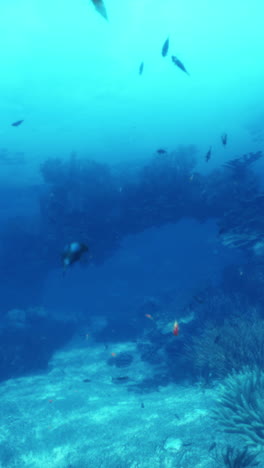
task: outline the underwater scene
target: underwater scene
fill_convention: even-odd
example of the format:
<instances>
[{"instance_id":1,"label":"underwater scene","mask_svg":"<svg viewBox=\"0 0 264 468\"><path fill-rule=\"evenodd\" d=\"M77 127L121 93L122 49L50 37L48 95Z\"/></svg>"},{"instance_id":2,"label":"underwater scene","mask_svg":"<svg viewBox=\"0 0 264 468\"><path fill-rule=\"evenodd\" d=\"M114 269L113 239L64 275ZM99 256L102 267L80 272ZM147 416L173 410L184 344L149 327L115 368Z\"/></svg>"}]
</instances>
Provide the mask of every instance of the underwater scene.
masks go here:
<instances>
[{"instance_id":1,"label":"underwater scene","mask_svg":"<svg viewBox=\"0 0 264 468\"><path fill-rule=\"evenodd\" d=\"M184 0L1 0L0 8L0 344L0 468L264 468L264 60L264 0Z\"/></svg>"}]
</instances>

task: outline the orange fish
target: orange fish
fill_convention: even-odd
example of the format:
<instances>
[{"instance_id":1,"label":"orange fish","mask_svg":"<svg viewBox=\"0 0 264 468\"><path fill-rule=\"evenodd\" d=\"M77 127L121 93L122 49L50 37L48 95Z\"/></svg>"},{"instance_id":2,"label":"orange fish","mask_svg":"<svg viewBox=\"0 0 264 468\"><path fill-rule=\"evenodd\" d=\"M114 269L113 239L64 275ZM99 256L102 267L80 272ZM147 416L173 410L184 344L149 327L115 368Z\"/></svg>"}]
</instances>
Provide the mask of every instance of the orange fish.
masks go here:
<instances>
[{"instance_id":1,"label":"orange fish","mask_svg":"<svg viewBox=\"0 0 264 468\"><path fill-rule=\"evenodd\" d=\"M150 318L148 319L154 320L151 314L145 314L145 317Z\"/></svg>"},{"instance_id":2,"label":"orange fish","mask_svg":"<svg viewBox=\"0 0 264 468\"><path fill-rule=\"evenodd\" d=\"M172 332L174 336L178 336L179 332L179 325L177 321L174 322L174 323Z\"/></svg>"},{"instance_id":3,"label":"orange fish","mask_svg":"<svg viewBox=\"0 0 264 468\"><path fill-rule=\"evenodd\" d=\"M111 355L112 357L116 357L116 353L114 352L112 352Z\"/></svg>"}]
</instances>

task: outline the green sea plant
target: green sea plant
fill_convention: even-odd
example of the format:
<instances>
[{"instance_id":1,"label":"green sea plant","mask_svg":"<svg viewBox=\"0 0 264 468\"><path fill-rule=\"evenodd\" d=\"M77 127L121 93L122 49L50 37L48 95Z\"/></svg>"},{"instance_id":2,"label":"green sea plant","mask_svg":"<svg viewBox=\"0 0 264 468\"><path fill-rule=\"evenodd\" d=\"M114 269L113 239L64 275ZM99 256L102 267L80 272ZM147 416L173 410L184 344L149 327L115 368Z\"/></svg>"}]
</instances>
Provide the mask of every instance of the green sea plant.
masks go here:
<instances>
[{"instance_id":1,"label":"green sea plant","mask_svg":"<svg viewBox=\"0 0 264 468\"><path fill-rule=\"evenodd\" d=\"M225 432L233 434L240 434L244 440L247 447L264 448L264 372L258 368L251 369L247 367L237 373L233 373L229 375L221 386L217 408L213 411L214 417L223 427Z\"/></svg>"},{"instance_id":2,"label":"green sea plant","mask_svg":"<svg viewBox=\"0 0 264 468\"><path fill-rule=\"evenodd\" d=\"M260 368L264 367L264 321L255 310L249 310L240 314L236 310L227 318L220 325L212 322L207 322L201 334L193 337L191 342L186 347L186 357L191 362L194 369L199 375L208 381L211 378L220 378L225 377L233 371L239 372L244 366L253 365Z\"/></svg>"},{"instance_id":3,"label":"green sea plant","mask_svg":"<svg viewBox=\"0 0 264 468\"><path fill-rule=\"evenodd\" d=\"M259 466L259 462L256 460L257 454L250 452L248 448L246 447L242 449L235 448L229 445L228 445L222 453L222 458L221 462L224 463L224 466L230 468L239 468L252 467Z\"/></svg>"}]
</instances>

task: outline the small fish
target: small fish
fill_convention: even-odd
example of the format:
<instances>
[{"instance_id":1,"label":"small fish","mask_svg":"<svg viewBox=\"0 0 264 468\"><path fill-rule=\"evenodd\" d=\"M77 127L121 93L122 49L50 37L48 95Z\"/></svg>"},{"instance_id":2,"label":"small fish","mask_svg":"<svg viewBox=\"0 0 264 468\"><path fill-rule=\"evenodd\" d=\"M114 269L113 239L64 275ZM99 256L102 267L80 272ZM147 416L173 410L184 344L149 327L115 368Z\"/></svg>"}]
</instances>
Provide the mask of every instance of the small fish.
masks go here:
<instances>
[{"instance_id":1,"label":"small fish","mask_svg":"<svg viewBox=\"0 0 264 468\"><path fill-rule=\"evenodd\" d=\"M104 4L103 0L92 0L92 2L94 5L96 10L101 16L107 20L108 20L107 12Z\"/></svg>"},{"instance_id":2,"label":"small fish","mask_svg":"<svg viewBox=\"0 0 264 468\"><path fill-rule=\"evenodd\" d=\"M145 313L145 317L150 319L153 320L154 320L152 316L152 315L147 313L146 315Z\"/></svg>"},{"instance_id":3,"label":"small fish","mask_svg":"<svg viewBox=\"0 0 264 468\"><path fill-rule=\"evenodd\" d=\"M116 353L114 352L112 352L111 355L112 357L116 357Z\"/></svg>"},{"instance_id":4,"label":"small fish","mask_svg":"<svg viewBox=\"0 0 264 468\"><path fill-rule=\"evenodd\" d=\"M141 407L142 409L146 407L145 406L143 402L141 402Z\"/></svg>"},{"instance_id":5,"label":"small fish","mask_svg":"<svg viewBox=\"0 0 264 468\"><path fill-rule=\"evenodd\" d=\"M219 343L221 336L219 335L217 335L214 340L214 343L217 344Z\"/></svg>"},{"instance_id":6,"label":"small fish","mask_svg":"<svg viewBox=\"0 0 264 468\"><path fill-rule=\"evenodd\" d=\"M165 41L162 47L161 53L163 57L166 57L168 53L169 47L169 36Z\"/></svg>"},{"instance_id":7,"label":"small fish","mask_svg":"<svg viewBox=\"0 0 264 468\"><path fill-rule=\"evenodd\" d=\"M189 73L186 69L184 65L176 56L172 56L171 58L173 63L184 72L188 75L189 75Z\"/></svg>"},{"instance_id":8,"label":"small fish","mask_svg":"<svg viewBox=\"0 0 264 468\"><path fill-rule=\"evenodd\" d=\"M115 383L124 383L128 381L129 381L129 377L127 376L121 376L119 377L112 377L112 382Z\"/></svg>"},{"instance_id":9,"label":"small fish","mask_svg":"<svg viewBox=\"0 0 264 468\"><path fill-rule=\"evenodd\" d=\"M200 304L203 304L205 302L204 298L200 297L202 296L195 295L194 297L193 295L193 299Z\"/></svg>"},{"instance_id":10,"label":"small fish","mask_svg":"<svg viewBox=\"0 0 264 468\"><path fill-rule=\"evenodd\" d=\"M210 446L208 450L210 452L214 449L216 448L216 442L213 442Z\"/></svg>"},{"instance_id":11,"label":"small fish","mask_svg":"<svg viewBox=\"0 0 264 468\"><path fill-rule=\"evenodd\" d=\"M144 70L144 62L141 62L139 69L139 75L143 75L142 74Z\"/></svg>"},{"instance_id":12,"label":"small fish","mask_svg":"<svg viewBox=\"0 0 264 468\"><path fill-rule=\"evenodd\" d=\"M226 232L226 228L222 227L221 227L218 232L219 235L224 234Z\"/></svg>"},{"instance_id":13,"label":"small fish","mask_svg":"<svg viewBox=\"0 0 264 468\"><path fill-rule=\"evenodd\" d=\"M210 147L205 156L205 161L208 162L211 158L212 147Z\"/></svg>"},{"instance_id":14,"label":"small fish","mask_svg":"<svg viewBox=\"0 0 264 468\"><path fill-rule=\"evenodd\" d=\"M179 332L179 325L177 321L174 322L174 323L172 332L174 336L178 336Z\"/></svg>"},{"instance_id":15,"label":"small fish","mask_svg":"<svg viewBox=\"0 0 264 468\"><path fill-rule=\"evenodd\" d=\"M19 120L11 124L12 126L16 127L21 125L24 121L25 120Z\"/></svg>"},{"instance_id":16,"label":"small fish","mask_svg":"<svg viewBox=\"0 0 264 468\"><path fill-rule=\"evenodd\" d=\"M228 134L224 133L221 135L221 139L223 146L226 146L227 142L227 135Z\"/></svg>"},{"instance_id":17,"label":"small fish","mask_svg":"<svg viewBox=\"0 0 264 468\"><path fill-rule=\"evenodd\" d=\"M88 247L85 244L77 242L71 242L71 243L65 246L62 256L62 260L64 268L64 270L80 259L83 254L88 251Z\"/></svg>"},{"instance_id":18,"label":"small fish","mask_svg":"<svg viewBox=\"0 0 264 468\"><path fill-rule=\"evenodd\" d=\"M87 379L83 379L84 384L85 383L87 383L91 382L91 379L85 378Z\"/></svg>"},{"instance_id":19,"label":"small fish","mask_svg":"<svg viewBox=\"0 0 264 468\"><path fill-rule=\"evenodd\" d=\"M166 154L167 152L165 149L161 148L160 148L155 151L159 154Z\"/></svg>"}]
</instances>

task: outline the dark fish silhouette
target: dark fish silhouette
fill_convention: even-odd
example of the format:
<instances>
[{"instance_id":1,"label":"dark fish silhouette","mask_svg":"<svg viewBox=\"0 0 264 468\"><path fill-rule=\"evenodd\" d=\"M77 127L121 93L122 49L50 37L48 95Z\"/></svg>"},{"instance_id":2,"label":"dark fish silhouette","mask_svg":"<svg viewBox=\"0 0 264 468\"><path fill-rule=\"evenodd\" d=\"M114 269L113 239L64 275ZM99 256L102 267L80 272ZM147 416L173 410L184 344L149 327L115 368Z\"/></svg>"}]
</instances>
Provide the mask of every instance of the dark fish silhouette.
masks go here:
<instances>
[{"instance_id":1,"label":"dark fish silhouette","mask_svg":"<svg viewBox=\"0 0 264 468\"><path fill-rule=\"evenodd\" d=\"M156 152L159 154L166 154L167 152L165 149L161 148L159 148L159 150L158 148Z\"/></svg>"},{"instance_id":2,"label":"dark fish silhouette","mask_svg":"<svg viewBox=\"0 0 264 468\"><path fill-rule=\"evenodd\" d=\"M210 446L208 450L209 452L216 448L216 442L213 442Z\"/></svg>"},{"instance_id":3,"label":"dark fish silhouette","mask_svg":"<svg viewBox=\"0 0 264 468\"><path fill-rule=\"evenodd\" d=\"M11 124L12 126L16 127L21 125L24 121L25 120L19 120Z\"/></svg>"},{"instance_id":4,"label":"dark fish silhouette","mask_svg":"<svg viewBox=\"0 0 264 468\"><path fill-rule=\"evenodd\" d=\"M142 75L144 68L144 62L141 62L139 69L139 75Z\"/></svg>"},{"instance_id":5,"label":"dark fish silhouette","mask_svg":"<svg viewBox=\"0 0 264 468\"><path fill-rule=\"evenodd\" d=\"M221 136L221 140L223 145L226 146L227 142L227 134L225 133L224 132Z\"/></svg>"},{"instance_id":6,"label":"dark fish silhouette","mask_svg":"<svg viewBox=\"0 0 264 468\"><path fill-rule=\"evenodd\" d=\"M94 5L97 12L107 20L108 20L107 12L104 4L103 0L92 0L92 2Z\"/></svg>"},{"instance_id":7,"label":"dark fish silhouette","mask_svg":"<svg viewBox=\"0 0 264 468\"><path fill-rule=\"evenodd\" d=\"M164 43L162 47L161 53L163 57L166 57L168 53L169 47L169 36Z\"/></svg>"},{"instance_id":8,"label":"dark fish silhouette","mask_svg":"<svg viewBox=\"0 0 264 468\"><path fill-rule=\"evenodd\" d=\"M219 235L224 234L226 231L227 233L227 228L221 227L218 232Z\"/></svg>"},{"instance_id":9,"label":"dark fish silhouette","mask_svg":"<svg viewBox=\"0 0 264 468\"><path fill-rule=\"evenodd\" d=\"M205 159L207 163L211 158L212 147L211 146L205 156Z\"/></svg>"},{"instance_id":10,"label":"dark fish silhouette","mask_svg":"<svg viewBox=\"0 0 264 468\"><path fill-rule=\"evenodd\" d=\"M188 75L189 75L189 73L186 69L182 62L175 56L172 56L171 58L173 63L184 72Z\"/></svg>"},{"instance_id":11,"label":"dark fish silhouette","mask_svg":"<svg viewBox=\"0 0 264 468\"><path fill-rule=\"evenodd\" d=\"M205 302L204 298L200 297L202 296L195 295L194 297L193 295L193 299L200 304L203 304Z\"/></svg>"},{"instance_id":12,"label":"dark fish silhouette","mask_svg":"<svg viewBox=\"0 0 264 468\"><path fill-rule=\"evenodd\" d=\"M120 376L116 377L112 377L112 382L115 383L125 383L129 381L129 377L127 376Z\"/></svg>"}]
</instances>

